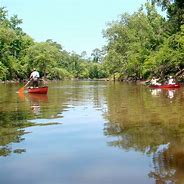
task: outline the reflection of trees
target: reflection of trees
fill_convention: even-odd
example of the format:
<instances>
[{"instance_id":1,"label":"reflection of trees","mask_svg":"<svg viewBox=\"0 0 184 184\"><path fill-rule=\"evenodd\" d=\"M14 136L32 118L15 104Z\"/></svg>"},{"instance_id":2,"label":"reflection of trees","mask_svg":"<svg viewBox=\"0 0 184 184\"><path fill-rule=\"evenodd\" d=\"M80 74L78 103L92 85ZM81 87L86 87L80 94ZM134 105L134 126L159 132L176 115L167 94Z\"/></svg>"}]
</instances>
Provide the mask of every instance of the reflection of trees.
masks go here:
<instances>
[{"instance_id":1,"label":"reflection of trees","mask_svg":"<svg viewBox=\"0 0 184 184\"><path fill-rule=\"evenodd\" d=\"M171 102L167 95L167 91L162 91L159 97L155 97L151 96L150 91L145 88L136 85L132 86L116 84L116 85L110 87L105 93L107 101L108 111L103 115L109 121L105 125L104 130L104 134L113 138L108 143L109 145L128 150L133 148L133 149L153 156L153 160L154 170L149 173L149 177L155 178L155 182L159 184L174 183L184 183L184 116L183 118L184 110L184 100L181 92L176 91L175 98ZM162 149L160 148L164 145L169 145Z\"/></svg>"},{"instance_id":2,"label":"reflection of trees","mask_svg":"<svg viewBox=\"0 0 184 184\"><path fill-rule=\"evenodd\" d=\"M169 145L168 149L165 149L153 155L154 171L151 171L149 174L150 177L155 178L156 183L184 183L184 150L183 143L178 143L170 145Z\"/></svg>"},{"instance_id":3,"label":"reflection of trees","mask_svg":"<svg viewBox=\"0 0 184 184\"><path fill-rule=\"evenodd\" d=\"M150 124L143 126L137 126L132 124L129 126L121 127L121 125L115 124L106 124L105 127L104 131L105 135L111 136L116 138L117 139L107 143L111 146L119 147L120 148L127 149L133 148L137 151L140 151L148 154L155 153L157 149L158 149L160 145L170 143L172 139L173 143L178 141L178 136L176 132L178 130L173 127L172 129L167 129L167 127L161 127L161 125L154 125Z\"/></svg>"},{"instance_id":4,"label":"reflection of trees","mask_svg":"<svg viewBox=\"0 0 184 184\"><path fill-rule=\"evenodd\" d=\"M48 95L33 94L29 94L23 93L16 94L15 91L17 91L17 87L13 85L5 87L0 85L0 89L2 92L0 99L0 156L6 156L12 153L21 153L27 151L24 149L14 149L13 143L19 143L24 140L23 135L29 132L24 131L26 127L34 126L57 124L57 119L61 116L63 111L65 111L72 106L83 105L89 105L89 102L93 101L95 106L99 107L102 101L99 97L103 96L99 94L99 92L98 82L82 81L61 81L59 82L52 82L49 86L49 91ZM44 124L32 123L26 120L40 119L41 118L48 119L48 123ZM49 120L54 118L56 119L56 123L49 123ZM35 112L34 107L39 107L39 113ZM99 91L103 92L103 90Z\"/></svg>"},{"instance_id":5,"label":"reflection of trees","mask_svg":"<svg viewBox=\"0 0 184 184\"><path fill-rule=\"evenodd\" d=\"M23 149L17 149L13 150L12 146L11 148L11 143L18 143L24 140L22 137L26 132L23 128L27 127L32 125L32 124L25 121L28 117L28 114L24 112L20 111L15 112L0 112L0 156L6 156L13 152L16 153L21 153L26 151Z\"/></svg>"},{"instance_id":6,"label":"reflection of trees","mask_svg":"<svg viewBox=\"0 0 184 184\"><path fill-rule=\"evenodd\" d=\"M12 152L15 153L20 153L25 152L25 149L14 149L13 151L13 148L12 148L10 143L18 143L24 140L25 139L21 137L26 133L24 130L20 130L15 128L1 128L0 133L0 156L6 156L12 153Z\"/></svg>"},{"instance_id":7,"label":"reflection of trees","mask_svg":"<svg viewBox=\"0 0 184 184\"><path fill-rule=\"evenodd\" d=\"M6 111L2 112L0 110L0 156L6 156L12 153L21 154L21 153L26 151L26 150L21 148L15 149L13 149L12 144L13 143L19 143L23 141L24 140L23 135L30 132L25 131L26 126L27 127L35 126L41 126L55 124L57 123L47 123L43 124L35 123L37 124L27 121L27 119L30 119L34 117L33 114L30 113L26 111L18 111L18 110L15 112L8 112L10 111L4 112Z\"/></svg>"},{"instance_id":8,"label":"reflection of trees","mask_svg":"<svg viewBox=\"0 0 184 184\"><path fill-rule=\"evenodd\" d=\"M49 119L56 118L65 110L67 109L69 105L74 105L83 102L84 97L86 99L89 97L84 94L90 94L85 92L89 90L88 85L81 83L81 86L75 82L66 83L60 82L56 82L49 85L55 87L49 87L49 95L26 94L22 93L16 94L17 88L15 85L9 85L5 86L0 84L0 89L2 93L0 100L0 156L6 156L12 153L21 153L27 151L21 148L19 149L14 149L13 143L19 143L24 140L23 136L27 133L25 129L26 127L35 126L52 125L58 122L50 123ZM43 118L48 119L48 121L48 123L37 123L29 122L28 120ZM40 113L35 113L33 107L40 107Z\"/></svg>"},{"instance_id":9,"label":"reflection of trees","mask_svg":"<svg viewBox=\"0 0 184 184\"><path fill-rule=\"evenodd\" d=\"M117 139L107 143L108 145L117 147L119 148L128 150L133 148L136 151L142 152L148 154L153 155L153 159L154 171L149 172L149 177L155 178L156 183L160 184L173 183L184 183L184 140L183 135L178 126L178 129L176 128L167 129L167 127L161 127L160 125L156 126L138 127L130 127L126 127L122 128L116 125L108 128L106 124L105 133L109 136L115 137ZM168 145L162 150L160 150L160 145ZM175 182L179 180L181 182Z\"/></svg>"}]
</instances>

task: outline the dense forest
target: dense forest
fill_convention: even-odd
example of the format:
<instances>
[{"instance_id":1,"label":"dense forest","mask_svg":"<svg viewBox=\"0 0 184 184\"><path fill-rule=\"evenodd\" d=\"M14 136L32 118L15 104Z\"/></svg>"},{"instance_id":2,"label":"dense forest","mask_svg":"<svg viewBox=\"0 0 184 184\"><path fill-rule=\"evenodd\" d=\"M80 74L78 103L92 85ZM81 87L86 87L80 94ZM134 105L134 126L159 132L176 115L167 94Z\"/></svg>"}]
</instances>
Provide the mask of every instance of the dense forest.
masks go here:
<instances>
[{"instance_id":1,"label":"dense forest","mask_svg":"<svg viewBox=\"0 0 184 184\"><path fill-rule=\"evenodd\" d=\"M151 0L140 7L138 11L131 14L125 13L121 15L119 19L108 24L103 31L103 37L107 40L107 44L100 48L96 48L91 52L91 57L88 58L85 50L80 55L74 52L68 52L63 49L62 45L49 38L44 42L37 42L22 30L21 26L22 20L16 15L9 17L8 10L4 7L0 7L0 80L19 80L28 78L30 73L33 68L37 68L41 75L50 79L64 79L79 78L77 79L111 78L121 80L141 80L150 78L154 75L163 79L170 75L175 76L179 81L183 81L184 77L184 26L184 4L183 0ZM163 16L158 10L158 6L165 12Z\"/></svg>"}]
</instances>

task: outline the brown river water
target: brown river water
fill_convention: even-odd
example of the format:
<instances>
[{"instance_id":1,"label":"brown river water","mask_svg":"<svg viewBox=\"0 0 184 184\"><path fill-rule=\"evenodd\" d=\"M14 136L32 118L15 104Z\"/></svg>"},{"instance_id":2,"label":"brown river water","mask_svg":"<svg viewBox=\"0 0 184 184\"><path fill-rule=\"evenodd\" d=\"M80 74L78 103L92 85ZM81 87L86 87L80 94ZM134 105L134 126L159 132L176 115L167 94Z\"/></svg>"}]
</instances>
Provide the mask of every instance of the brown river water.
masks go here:
<instances>
[{"instance_id":1,"label":"brown river water","mask_svg":"<svg viewBox=\"0 0 184 184\"><path fill-rule=\"evenodd\" d=\"M47 95L33 95L25 93L23 94L16 93L22 85L10 84L0 84L0 183L3 184L184 184L184 88L173 90L156 89L154 90L145 85L100 81L62 81L49 83L49 90Z\"/></svg>"}]
</instances>

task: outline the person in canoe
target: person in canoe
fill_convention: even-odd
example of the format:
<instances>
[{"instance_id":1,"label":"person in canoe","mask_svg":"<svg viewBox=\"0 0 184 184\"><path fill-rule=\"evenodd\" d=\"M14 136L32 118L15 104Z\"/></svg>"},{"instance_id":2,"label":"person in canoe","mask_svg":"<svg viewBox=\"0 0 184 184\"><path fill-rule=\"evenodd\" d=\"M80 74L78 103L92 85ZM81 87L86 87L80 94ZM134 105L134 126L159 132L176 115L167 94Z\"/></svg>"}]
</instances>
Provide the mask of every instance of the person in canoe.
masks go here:
<instances>
[{"instance_id":1,"label":"person in canoe","mask_svg":"<svg viewBox=\"0 0 184 184\"><path fill-rule=\"evenodd\" d=\"M40 75L38 71L34 68L31 74L30 75L30 80L33 87L38 87L39 83L39 81Z\"/></svg>"},{"instance_id":2,"label":"person in canoe","mask_svg":"<svg viewBox=\"0 0 184 184\"><path fill-rule=\"evenodd\" d=\"M176 84L174 78L171 76L169 76L168 83L169 85Z\"/></svg>"},{"instance_id":3,"label":"person in canoe","mask_svg":"<svg viewBox=\"0 0 184 184\"><path fill-rule=\"evenodd\" d=\"M153 85L160 85L162 84L157 81L160 79L158 79L154 77L153 77L150 82L152 86Z\"/></svg>"}]
</instances>

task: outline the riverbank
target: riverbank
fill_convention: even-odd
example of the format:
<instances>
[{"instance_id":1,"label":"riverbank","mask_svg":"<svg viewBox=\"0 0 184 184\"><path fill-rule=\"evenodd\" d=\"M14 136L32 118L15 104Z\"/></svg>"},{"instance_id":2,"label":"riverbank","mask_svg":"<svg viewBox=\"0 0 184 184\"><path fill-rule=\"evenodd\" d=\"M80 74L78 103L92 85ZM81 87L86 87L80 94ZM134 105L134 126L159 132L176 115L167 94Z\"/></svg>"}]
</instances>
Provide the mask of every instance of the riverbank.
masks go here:
<instances>
[{"instance_id":1,"label":"riverbank","mask_svg":"<svg viewBox=\"0 0 184 184\"><path fill-rule=\"evenodd\" d=\"M57 79L51 80L44 80L47 82L51 82L66 81L113 81L115 80L112 78L107 78L95 79L97 78L93 79L86 79L70 78L72 79L68 79L58 80ZM116 80L115 81L121 82L142 84L145 85L146 83L150 81L150 79L138 80L127 80L129 79L119 80L118 79ZM0 80L0 83L7 84L24 84L28 82L28 80L8 80L4 81ZM177 82L183 84L184 82L184 78L180 78L181 79L176 81L179 81Z\"/></svg>"}]
</instances>

